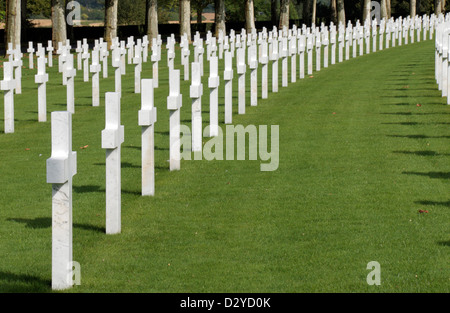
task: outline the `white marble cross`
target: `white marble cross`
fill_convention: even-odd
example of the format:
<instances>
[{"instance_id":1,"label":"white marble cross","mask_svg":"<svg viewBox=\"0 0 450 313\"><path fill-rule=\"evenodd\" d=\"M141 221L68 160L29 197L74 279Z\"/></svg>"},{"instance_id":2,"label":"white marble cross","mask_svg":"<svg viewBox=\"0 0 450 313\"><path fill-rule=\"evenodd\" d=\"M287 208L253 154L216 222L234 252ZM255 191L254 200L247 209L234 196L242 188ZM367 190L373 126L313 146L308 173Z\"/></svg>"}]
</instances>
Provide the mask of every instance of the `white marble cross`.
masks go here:
<instances>
[{"instance_id":1,"label":"white marble cross","mask_svg":"<svg viewBox=\"0 0 450 313\"><path fill-rule=\"evenodd\" d=\"M318 28L317 27L316 34L316 41L315 45L316 47L316 71L320 71L321 69L321 34Z\"/></svg>"},{"instance_id":2,"label":"white marble cross","mask_svg":"<svg viewBox=\"0 0 450 313\"><path fill-rule=\"evenodd\" d=\"M208 79L208 86L210 89L210 129L209 127L210 133L210 137L218 136L219 133L218 128L218 89L220 78L218 75L218 56L211 56L209 61L210 63L210 75Z\"/></svg>"},{"instance_id":3,"label":"white marble cross","mask_svg":"<svg viewBox=\"0 0 450 313\"><path fill-rule=\"evenodd\" d=\"M46 68L46 64L47 60L45 56L40 56L37 60L37 73L35 76L35 81L38 85L38 122L44 122L47 120L46 97L46 83L48 80L48 74L45 72Z\"/></svg>"},{"instance_id":4,"label":"white marble cross","mask_svg":"<svg viewBox=\"0 0 450 313\"><path fill-rule=\"evenodd\" d=\"M135 37L131 36L127 38L127 43L126 47L128 50L128 54L127 52L128 58L128 64L132 64L132 59L134 55L134 38Z\"/></svg>"},{"instance_id":5,"label":"white marble cross","mask_svg":"<svg viewBox=\"0 0 450 313\"><path fill-rule=\"evenodd\" d=\"M22 88L21 89L22 71L22 67L23 63L22 59L23 53L22 55L20 45L16 45L16 48L13 53L13 61L14 75L16 82L15 90L16 94L21 94Z\"/></svg>"},{"instance_id":6,"label":"white marble cross","mask_svg":"<svg viewBox=\"0 0 450 313\"><path fill-rule=\"evenodd\" d=\"M262 64L261 75L261 98L263 99L267 99L268 97L268 60L269 62L268 53L268 47L267 42L264 38L260 44L260 48L259 50L260 52L259 63ZM294 57L295 59L295 54Z\"/></svg>"},{"instance_id":7,"label":"white marble cross","mask_svg":"<svg viewBox=\"0 0 450 313\"><path fill-rule=\"evenodd\" d=\"M379 27L379 50L383 50L384 35L385 29L385 21L383 18Z\"/></svg>"},{"instance_id":8,"label":"white marble cross","mask_svg":"<svg viewBox=\"0 0 450 313\"><path fill-rule=\"evenodd\" d=\"M275 33L271 33L270 32L268 42L269 40L269 58L272 62L272 92L278 92L278 39L270 36Z\"/></svg>"},{"instance_id":9,"label":"white marble cross","mask_svg":"<svg viewBox=\"0 0 450 313\"><path fill-rule=\"evenodd\" d=\"M175 55L174 44L175 44L174 40L170 37L167 38L167 42L166 49L168 50L167 53L167 62L169 69L169 74L174 68L174 63Z\"/></svg>"},{"instance_id":10,"label":"white marble cross","mask_svg":"<svg viewBox=\"0 0 450 313\"><path fill-rule=\"evenodd\" d=\"M351 46L353 30L351 25L350 22L346 29L345 36L345 59L348 60L350 59L350 46Z\"/></svg>"},{"instance_id":11,"label":"white marble cross","mask_svg":"<svg viewBox=\"0 0 450 313\"><path fill-rule=\"evenodd\" d=\"M189 59L190 53L189 46L189 42L187 38L187 37L186 33L181 39L181 43L180 45L182 49L181 52L182 64L184 67L184 80L187 81L189 80Z\"/></svg>"},{"instance_id":12,"label":"white marble cross","mask_svg":"<svg viewBox=\"0 0 450 313\"><path fill-rule=\"evenodd\" d=\"M279 46L280 56L282 60L282 87L287 87L288 85L288 42L287 37L281 36L279 38Z\"/></svg>"},{"instance_id":13,"label":"white marble cross","mask_svg":"<svg viewBox=\"0 0 450 313\"><path fill-rule=\"evenodd\" d=\"M34 47L33 46L33 42L31 41L29 41L29 46L27 50L27 51L29 54L29 69L33 69L34 67L34 60L33 55L35 51Z\"/></svg>"},{"instance_id":14,"label":"white marble cross","mask_svg":"<svg viewBox=\"0 0 450 313\"><path fill-rule=\"evenodd\" d=\"M255 106L257 105L258 93L258 84L257 80L258 76L258 70L257 72L258 67L257 48L257 47L256 43L252 42L251 42L248 48L248 63L250 70L250 104L251 106Z\"/></svg>"},{"instance_id":15,"label":"white marble cross","mask_svg":"<svg viewBox=\"0 0 450 313\"><path fill-rule=\"evenodd\" d=\"M200 63L196 62L193 62L191 67L192 73L192 81L190 87L190 97L192 100L191 116L192 122L192 152L202 152L202 114L201 109L202 107L201 102L201 98L203 94L203 86L201 82L201 72Z\"/></svg>"},{"instance_id":16,"label":"white marble cross","mask_svg":"<svg viewBox=\"0 0 450 313\"><path fill-rule=\"evenodd\" d=\"M329 56L329 33L327 28L326 27L322 34L322 41L324 53L323 60L324 58L324 68L328 68Z\"/></svg>"},{"instance_id":17,"label":"white marble cross","mask_svg":"<svg viewBox=\"0 0 450 313\"><path fill-rule=\"evenodd\" d=\"M338 61L339 63L343 62L343 52L345 36L345 30L342 24L338 25L340 26L338 30Z\"/></svg>"},{"instance_id":18,"label":"white marble cross","mask_svg":"<svg viewBox=\"0 0 450 313\"><path fill-rule=\"evenodd\" d=\"M156 88L159 86L159 65L158 65L160 58L158 46L156 38L152 38L152 56L151 54L152 69L153 87Z\"/></svg>"},{"instance_id":19,"label":"white marble cross","mask_svg":"<svg viewBox=\"0 0 450 313\"><path fill-rule=\"evenodd\" d=\"M92 76L92 105L95 106L99 106L100 102L100 94L99 77L99 73L101 70L100 60L99 56L99 52L100 52L98 48L94 48L92 51L92 63L90 66L90 72L93 73Z\"/></svg>"},{"instance_id":20,"label":"white marble cross","mask_svg":"<svg viewBox=\"0 0 450 313\"><path fill-rule=\"evenodd\" d=\"M300 35L298 38L298 43L299 63L299 78L302 79L305 77L305 58L306 40L306 36L304 35Z\"/></svg>"},{"instance_id":21,"label":"white marble cross","mask_svg":"<svg viewBox=\"0 0 450 313\"><path fill-rule=\"evenodd\" d=\"M138 124L142 127L141 136L141 146L142 168L141 172L142 182L142 190L141 192L143 196L153 196L155 192L155 170L154 147L154 125L157 120L157 109L154 105L154 84L151 79L142 79L141 105L141 109L138 114Z\"/></svg>"},{"instance_id":22,"label":"white marble cross","mask_svg":"<svg viewBox=\"0 0 450 313\"><path fill-rule=\"evenodd\" d=\"M377 51L377 36L378 28L377 21L375 20L373 20L372 25L372 51L375 52Z\"/></svg>"},{"instance_id":23,"label":"white marble cross","mask_svg":"<svg viewBox=\"0 0 450 313\"><path fill-rule=\"evenodd\" d=\"M8 60L9 62L13 62L14 54L13 44L10 41L8 44L8 48L6 52L6 53L8 56Z\"/></svg>"},{"instance_id":24,"label":"white marble cross","mask_svg":"<svg viewBox=\"0 0 450 313\"><path fill-rule=\"evenodd\" d=\"M85 38L84 37L82 47L83 51L82 55L83 63L84 74L83 79L84 82L88 82L89 80L89 57L90 59L89 47L87 43L87 39Z\"/></svg>"},{"instance_id":25,"label":"white marble cross","mask_svg":"<svg viewBox=\"0 0 450 313\"><path fill-rule=\"evenodd\" d=\"M103 68L102 66L103 78L107 78L108 76L108 60L109 52L107 48L107 43L105 42L101 42L100 45L100 59L102 62Z\"/></svg>"},{"instance_id":26,"label":"white marble cross","mask_svg":"<svg viewBox=\"0 0 450 313\"><path fill-rule=\"evenodd\" d=\"M105 129L101 132L102 148L106 150L106 234L116 234L121 232L121 145L124 141L124 126L120 124L120 94L115 92L107 92L105 95Z\"/></svg>"},{"instance_id":27,"label":"white marble cross","mask_svg":"<svg viewBox=\"0 0 450 313\"><path fill-rule=\"evenodd\" d=\"M309 33L310 34L307 34L306 44L307 54L308 61L307 72L308 75L312 75L313 71L313 57L312 53L313 49L313 35Z\"/></svg>"},{"instance_id":28,"label":"white marble cross","mask_svg":"<svg viewBox=\"0 0 450 313\"><path fill-rule=\"evenodd\" d=\"M48 44L46 49L48 53L48 66L51 67L53 66L53 60L52 56L53 52L54 49L52 45L52 41L50 40L49 39Z\"/></svg>"},{"instance_id":29,"label":"white marble cross","mask_svg":"<svg viewBox=\"0 0 450 313\"><path fill-rule=\"evenodd\" d=\"M14 133L14 92L16 81L13 77L13 66L11 62L4 62L3 65L4 78L0 83L1 90L5 91L4 92L4 133Z\"/></svg>"},{"instance_id":30,"label":"white marble cross","mask_svg":"<svg viewBox=\"0 0 450 313\"><path fill-rule=\"evenodd\" d=\"M82 59L81 55L83 51L81 39L77 41L77 46L75 50L75 51L77 55L77 70L81 70L82 68Z\"/></svg>"},{"instance_id":31,"label":"white marble cross","mask_svg":"<svg viewBox=\"0 0 450 313\"><path fill-rule=\"evenodd\" d=\"M232 82L233 76L232 59L232 55L231 51L226 50L225 53L224 75L225 87L224 86L225 92L224 99L225 103L224 122L226 124L231 124L232 122Z\"/></svg>"},{"instance_id":32,"label":"white marble cross","mask_svg":"<svg viewBox=\"0 0 450 313\"><path fill-rule=\"evenodd\" d=\"M120 74L122 75L126 75L126 55L127 51L125 41L120 41L120 44L118 45L119 49L118 50L120 54Z\"/></svg>"},{"instance_id":33,"label":"white marble cross","mask_svg":"<svg viewBox=\"0 0 450 313\"><path fill-rule=\"evenodd\" d=\"M332 26L330 32L331 53L331 65L334 65L336 62L336 30L335 26Z\"/></svg>"},{"instance_id":34,"label":"white marble cross","mask_svg":"<svg viewBox=\"0 0 450 313\"><path fill-rule=\"evenodd\" d=\"M171 70L169 74L169 95L167 98L167 108L170 112L170 129L169 133L170 143L170 171L180 170L181 156L180 147L181 149L180 138L180 109L182 105L182 96L180 93L180 70Z\"/></svg>"},{"instance_id":35,"label":"white marble cross","mask_svg":"<svg viewBox=\"0 0 450 313\"><path fill-rule=\"evenodd\" d=\"M148 49L149 43L148 36L146 35L144 35L142 39L142 59L144 63L146 63L148 58Z\"/></svg>"},{"instance_id":36,"label":"white marble cross","mask_svg":"<svg viewBox=\"0 0 450 313\"><path fill-rule=\"evenodd\" d=\"M67 79L67 111L72 112L70 113L75 113L74 92L74 78L76 75L76 70L73 65L73 55L69 53L67 56L64 68L64 72L63 74Z\"/></svg>"},{"instance_id":37,"label":"white marble cross","mask_svg":"<svg viewBox=\"0 0 450 313\"><path fill-rule=\"evenodd\" d=\"M72 249L73 235L72 229L73 225L72 204L72 178L77 172L77 153L72 151L72 113L65 111L55 111L51 113L51 138L52 149L51 156L46 162L46 179L47 183L52 184L52 289L57 290L61 290L69 288L73 285L72 272L73 253Z\"/></svg>"},{"instance_id":38,"label":"white marble cross","mask_svg":"<svg viewBox=\"0 0 450 313\"><path fill-rule=\"evenodd\" d=\"M245 114L245 102L246 98L245 89L245 74L246 70L245 57L245 48L242 47L237 49L237 62L236 62L238 77L238 114Z\"/></svg>"},{"instance_id":39,"label":"white marble cross","mask_svg":"<svg viewBox=\"0 0 450 313\"><path fill-rule=\"evenodd\" d=\"M141 39L137 39L137 43L134 50L135 54L135 55L132 61L135 66L135 70L134 72L135 76L134 85L134 92L136 93L140 93L141 91L141 78L142 62L142 58L141 54L142 52L142 48Z\"/></svg>"},{"instance_id":40,"label":"white marble cross","mask_svg":"<svg viewBox=\"0 0 450 313\"><path fill-rule=\"evenodd\" d=\"M291 83L295 83L296 82L297 74L297 68L296 64L297 56L297 37L295 36L291 36L289 39L289 54L291 61Z\"/></svg>"},{"instance_id":41,"label":"white marble cross","mask_svg":"<svg viewBox=\"0 0 450 313\"><path fill-rule=\"evenodd\" d=\"M112 65L115 69L115 92L120 94L121 96L121 64L122 66L121 58L122 54L121 53L121 48L117 46L113 49L112 54Z\"/></svg>"}]
</instances>

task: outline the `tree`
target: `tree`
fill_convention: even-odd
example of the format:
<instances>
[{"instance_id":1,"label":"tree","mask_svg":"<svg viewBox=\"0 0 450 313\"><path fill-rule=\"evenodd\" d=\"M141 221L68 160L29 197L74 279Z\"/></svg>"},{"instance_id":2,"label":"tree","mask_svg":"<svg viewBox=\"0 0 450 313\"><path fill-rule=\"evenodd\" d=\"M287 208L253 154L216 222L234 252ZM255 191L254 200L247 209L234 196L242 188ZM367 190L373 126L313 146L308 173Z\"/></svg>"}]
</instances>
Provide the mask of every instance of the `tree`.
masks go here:
<instances>
[{"instance_id":1,"label":"tree","mask_svg":"<svg viewBox=\"0 0 450 313\"><path fill-rule=\"evenodd\" d=\"M386 5L387 17L388 19L391 18L391 0L386 0Z\"/></svg>"},{"instance_id":2,"label":"tree","mask_svg":"<svg viewBox=\"0 0 450 313\"><path fill-rule=\"evenodd\" d=\"M385 19L386 21L387 17L387 11L386 0L381 0L380 3L380 17L381 19ZM370 12L369 15L367 18L370 18Z\"/></svg>"},{"instance_id":3,"label":"tree","mask_svg":"<svg viewBox=\"0 0 450 313\"><path fill-rule=\"evenodd\" d=\"M442 0L435 0L435 14L438 15L442 13Z\"/></svg>"},{"instance_id":4,"label":"tree","mask_svg":"<svg viewBox=\"0 0 450 313\"><path fill-rule=\"evenodd\" d=\"M190 43L191 39L191 17L190 4L190 0L180 0L179 3L179 10L180 30L180 36L183 36L185 33Z\"/></svg>"},{"instance_id":5,"label":"tree","mask_svg":"<svg viewBox=\"0 0 450 313\"><path fill-rule=\"evenodd\" d=\"M197 17L197 24L201 24L202 22L202 17L203 11L211 2L212 4L212 0L191 0L191 3L196 13Z\"/></svg>"},{"instance_id":6,"label":"tree","mask_svg":"<svg viewBox=\"0 0 450 313\"><path fill-rule=\"evenodd\" d=\"M114 38L117 37L117 20L118 4L118 0L105 0L105 24L104 22L105 28L104 36L106 43L107 41L108 48L110 47Z\"/></svg>"},{"instance_id":7,"label":"tree","mask_svg":"<svg viewBox=\"0 0 450 313\"><path fill-rule=\"evenodd\" d=\"M290 0L281 0L280 11L279 28L281 31L284 27L287 29L289 29L289 10Z\"/></svg>"},{"instance_id":8,"label":"tree","mask_svg":"<svg viewBox=\"0 0 450 313\"><path fill-rule=\"evenodd\" d=\"M21 43L21 0L7 0L6 5L6 15L5 44L12 43L14 49Z\"/></svg>"},{"instance_id":9,"label":"tree","mask_svg":"<svg viewBox=\"0 0 450 313\"><path fill-rule=\"evenodd\" d=\"M224 35L226 34L226 27L225 20L226 22L225 7L225 1L223 0L215 0L215 35L217 38L220 30L221 30Z\"/></svg>"},{"instance_id":10,"label":"tree","mask_svg":"<svg viewBox=\"0 0 450 313\"><path fill-rule=\"evenodd\" d=\"M337 7L336 0L332 0L330 1L331 11L331 21L335 24L337 24Z\"/></svg>"},{"instance_id":11,"label":"tree","mask_svg":"<svg viewBox=\"0 0 450 313\"><path fill-rule=\"evenodd\" d=\"M317 0L313 0L312 11L311 24L315 24L316 23L316 19L317 5Z\"/></svg>"},{"instance_id":12,"label":"tree","mask_svg":"<svg viewBox=\"0 0 450 313\"><path fill-rule=\"evenodd\" d=\"M158 32L158 19L157 4L157 0L146 0L146 31L148 38L150 41L154 38L157 38Z\"/></svg>"},{"instance_id":13,"label":"tree","mask_svg":"<svg viewBox=\"0 0 450 313\"><path fill-rule=\"evenodd\" d=\"M65 0L52 0L52 41L53 47L57 47L59 41L60 42L65 43L67 39L66 27L65 14ZM54 51L56 52L56 48Z\"/></svg>"},{"instance_id":14,"label":"tree","mask_svg":"<svg viewBox=\"0 0 450 313\"><path fill-rule=\"evenodd\" d=\"M363 5L363 22L367 21L366 20L366 19L370 19L371 5L371 1L369 0L364 0ZM381 8L383 5L381 0L381 2ZM381 10L383 10L382 8ZM385 5L384 6L385 8Z\"/></svg>"},{"instance_id":15,"label":"tree","mask_svg":"<svg viewBox=\"0 0 450 313\"><path fill-rule=\"evenodd\" d=\"M340 24L341 23L345 25L346 23L346 18L344 4L344 0L337 0L337 6L338 24Z\"/></svg>"},{"instance_id":16,"label":"tree","mask_svg":"<svg viewBox=\"0 0 450 313\"><path fill-rule=\"evenodd\" d=\"M245 24L247 33L251 33L253 29L255 29L254 9L254 5L253 0L245 0Z\"/></svg>"},{"instance_id":17,"label":"tree","mask_svg":"<svg viewBox=\"0 0 450 313\"><path fill-rule=\"evenodd\" d=\"M416 15L416 0L410 0L410 16L413 17Z\"/></svg>"}]
</instances>

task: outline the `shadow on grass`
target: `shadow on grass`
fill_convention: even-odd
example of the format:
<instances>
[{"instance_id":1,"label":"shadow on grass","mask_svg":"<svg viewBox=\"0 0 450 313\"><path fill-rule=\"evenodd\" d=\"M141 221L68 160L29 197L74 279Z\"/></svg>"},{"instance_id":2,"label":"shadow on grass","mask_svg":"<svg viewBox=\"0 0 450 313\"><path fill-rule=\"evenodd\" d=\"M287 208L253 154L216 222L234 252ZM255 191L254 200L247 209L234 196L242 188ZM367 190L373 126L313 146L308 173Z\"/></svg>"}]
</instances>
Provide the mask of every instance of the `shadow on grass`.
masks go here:
<instances>
[{"instance_id":1,"label":"shadow on grass","mask_svg":"<svg viewBox=\"0 0 450 313\"><path fill-rule=\"evenodd\" d=\"M401 154L405 154L421 156L449 156L450 154L443 154L433 151L393 151L393 153Z\"/></svg>"},{"instance_id":2,"label":"shadow on grass","mask_svg":"<svg viewBox=\"0 0 450 313\"><path fill-rule=\"evenodd\" d=\"M424 200L420 201L415 201L415 203L423 205L430 205L445 206L450 207L450 200L448 201L435 201Z\"/></svg>"},{"instance_id":3,"label":"shadow on grass","mask_svg":"<svg viewBox=\"0 0 450 313\"><path fill-rule=\"evenodd\" d=\"M25 224L25 228L38 229L50 228L52 225L52 219L49 217L41 217L33 219L19 218L8 218L7 221L11 221ZM105 232L105 228L87 224L74 223L72 227L90 231L95 231L104 233Z\"/></svg>"},{"instance_id":4,"label":"shadow on grass","mask_svg":"<svg viewBox=\"0 0 450 313\"><path fill-rule=\"evenodd\" d=\"M450 247L450 240L448 241L439 241L438 244L442 246L445 246Z\"/></svg>"},{"instance_id":5,"label":"shadow on grass","mask_svg":"<svg viewBox=\"0 0 450 313\"><path fill-rule=\"evenodd\" d=\"M410 175L427 176L430 178L439 179L450 179L450 172L402 172L402 174Z\"/></svg>"},{"instance_id":6,"label":"shadow on grass","mask_svg":"<svg viewBox=\"0 0 450 313\"><path fill-rule=\"evenodd\" d=\"M84 186L73 186L73 190L77 193L91 193L95 192L104 193L106 192L106 190L102 188L99 187L101 186L93 185L86 185ZM132 191L124 190L122 188L121 193L126 194L141 195L141 192L136 191Z\"/></svg>"},{"instance_id":7,"label":"shadow on grass","mask_svg":"<svg viewBox=\"0 0 450 313\"><path fill-rule=\"evenodd\" d=\"M402 138L419 139L437 138L445 138L450 139L450 136L436 136L418 135L385 135L389 137Z\"/></svg>"},{"instance_id":8,"label":"shadow on grass","mask_svg":"<svg viewBox=\"0 0 450 313\"><path fill-rule=\"evenodd\" d=\"M25 274L17 274L9 272L0 271L0 290L3 292L51 292L51 281L43 279L39 277ZM28 284L30 285L20 285L24 283Z\"/></svg>"},{"instance_id":9,"label":"shadow on grass","mask_svg":"<svg viewBox=\"0 0 450 313\"><path fill-rule=\"evenodd\" d=\"M137 150L141 151L142 150L140 146L126 146L123 148L128 148ZM154 150L159 150L164 151L162 150L169 151L169 148L165 148L164 146L164 148L156 146L155 145Z\"/></svg>"},{"instance_id":10,"label":"shadow on grass","mask_svg":"<svg viewBox=\"0 0 450 313\"><path fill-rule=\"evenodd\" d=\"M121 164L121 168L141 168L141 166L130 164L132 163L126 162L122 162ZM104 163L94 163L94 165L102 166L106 166L106 163L102 162Z\"/></svg>"}]
</instances>

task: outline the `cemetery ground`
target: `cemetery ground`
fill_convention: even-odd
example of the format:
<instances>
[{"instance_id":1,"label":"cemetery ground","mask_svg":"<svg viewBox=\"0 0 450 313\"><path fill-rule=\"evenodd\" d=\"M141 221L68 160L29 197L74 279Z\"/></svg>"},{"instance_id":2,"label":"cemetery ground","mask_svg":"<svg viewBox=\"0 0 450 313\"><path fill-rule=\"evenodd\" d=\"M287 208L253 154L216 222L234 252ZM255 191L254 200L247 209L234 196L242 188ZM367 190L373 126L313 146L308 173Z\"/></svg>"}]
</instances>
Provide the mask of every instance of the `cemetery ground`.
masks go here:
<instances>
[{"instance_id":1,"label":"cemetery ground","mask_svg":"<svg viewBox=\"0 0 450 313\"><path fill-rule=\"evenodd\" d=\"M121 121L125 128L125 140L122 146L122 233L117 235L105 235L105 151L101 147L101 132L104 127L104 96L106 91L114 91L114 73L110 63L109 78L100 80L101 107L92 107L91 82L83 82L82 71L78 71L75 80L75 113L73 117L73 151L77 151L78 172L73 179L73 259L81 265L81 283L67 292L355 292L449 292L449 238L450 136L450 107L445 105L434 79L434 44L434 40L392 48L333 65L282 88L280 77L278 93L271 93L271 75L269 66L269 99L258 99L258 106L250 108L249 73L247 69L246 115L237 115L237 72L233 80L233 125L279 125L279 168L274 172L260 172L261 161L194 161L182 160L180 171L169 172L169 113L165 104L169 91L165 48L159 67L159 88L155 89L155 105L158 109L158 120L155 125L156 190L154 197L141 197L141 127L137 125L141 94L134 94L134 65L127 65L127 75L122 77ZM37 86L34 82L35 70L28 70L28 57L24 55L22 95L15 95L15 134L4 134L3 96L0 101L0 292L51 292L51 185L46 183L46 160L51 153L50 112L45 123L37 123ZM62 86L55 59L47 87L48 112L66 110L66 87ZM181 80L182 103L181 123L190 127L191 114L190 82ZM206 60L202 102L203 128L209 124L209 95ZM381 268L381 285L367 285L369 261L378 261ZM223 78L219 88L220 120L223 130ZM151 61L143 64L142 78L151 78ZM174 65L182 70L178 49Z\"/></svg>"}]
</instances>

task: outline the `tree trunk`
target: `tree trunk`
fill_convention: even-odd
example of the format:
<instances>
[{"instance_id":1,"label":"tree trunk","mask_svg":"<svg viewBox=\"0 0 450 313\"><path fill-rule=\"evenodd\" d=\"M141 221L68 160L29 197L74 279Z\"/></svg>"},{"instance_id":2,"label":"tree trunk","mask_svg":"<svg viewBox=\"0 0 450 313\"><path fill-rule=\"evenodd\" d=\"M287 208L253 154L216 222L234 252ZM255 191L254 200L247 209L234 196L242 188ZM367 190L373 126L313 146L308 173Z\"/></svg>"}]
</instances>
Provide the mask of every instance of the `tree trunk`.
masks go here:
<instances>
[{"instance_id":1,"label":"tree trunk","mask_svg":"<svg viewBox=\"0 0 450 313\"><path fill-rule=\"evenodd\" d=\"M246 29L247 33L251 33L253 29L255 29L254 10L253 0L246 0L245 5L245 15Z\"/></svg>"},{"instance_id":2,"label":"tree trunk","mask_svg":"<svg viewBox=\"0 0 450 313\"><path fill-rule=\"evenodd\" d=\"M180 29L180 37L186 34L189 42L191 41L191 23L190 19L191 15L190 6L190 0L180 0L179 3L179 9Z\"/></svg>"},{"instance_id":3,"label":"tree trunk","mask_svg":"<svg viewBox=\"0 0 450 313\"><path fill-rule=\"evenodd\" d=\"M65 14L65 0L52 0L52 43L53 47L58 47L58 42L65 43L67 39L66 27ZM57 51L54 49L54 53Z\"/></svg>"},{"instance_id":4,"label":"tree trunk","mask_svg":"<svg viewBox=\"0 0 450 313\"><path fill-rule=\"evenodd\" d=\"M442 13L445 13L446 0L443 0L441 1L442 5Z\"/></svg>"},{"instance_id":5,"label":"tree trunk","mask_svg":"<svg viewBox=\"0 0 450 313\"><path fill-rule=\"evenodd\" d=\"M435 15L438 15L442 13L442 0L435 0Z\"/></svg>"},{"instance_id":6,"label":"tree trunk","mask_svg":"<svg viewBox=\"0 0 450 313\"><path fill-rule=\"evenodd\" d=\"M104 38L107 43L108 49L111 47L112 41L116 36L117 38L117 18L118 0L106 0L105 3L105 31Z\"/></svg>"},{"instance_id":7,"label":"tree trunk","mask_svg":"<svg viewBox=\"0 0 450 313\"><path fill-rule=\"evenodd\" d=\"M386 0L386 4L387 16L388 19L391 18L391 0Z\"/></svg>"},{"instance_id":8,"label":"tree trunk","mask_svg":"<svg viewBox=\"0 0 450 313\"><path fill-rule=\"evenodd\" d=\"M284 27L287 29L289 29L289 6L290 0L281 0L280 11L279 28L281 31Z\"/></svg>"},{"instance_id":9,"label":"tree trunk","mask_svg":"<svg viewBox=\"0 0 450 313\"><path fill-rule=\"evenodd\" d=\"M313 0L312 10L311 25L314 24L316 24L316 20L317 4L317 0Z\"/></svg>"},{"instance_id":10,"label":"tree trunk","mask_svg":"<svg viewBox=\"0 0 450 313\"><path fill-rule=\"evenodd\" d=\"M226 34L226 27L225 20L226 22L225 9L225 0L215 0L215 35L217 39L218 37L220 29L225 37Z\"/></svg>"},{"instance_id":11,"label":"tree trunk","mask_svg":"<svg viewBox=\"0 0 450 313\"><path fill-rule=\"evenodd\" d=\"M345 25L346 24L345 9L344 4L344 0L337 0L337 6L338 24L340 24L341 23Z\"/></svg>"},{"instance_id":12,"label":"tree trunk","mask_svg":"<svg viewBox=\"0 0 450 313\"><path fill-rule=\"evenodd\" d=\"M337 7L336 0L332 0L330 1L331 3L331 20L336 26L337 22Z\"/></svg>"},{"instance_id":13,"label":"tree trunk","mask_svg":"<svg viewBox=\"0 0 450 313\"><path fill-rule=\"evenodd\" d=\"M416 0L410 0L410 17L413 18L416 14Z\"/></svg>"},{"instance_id":14,"label":"tree trunk","mask_svg":"<svg viewBox=\"0 0 450 313\"><path fill-rule=\"evenodd\" d=\"M202 19L203 7L202 9L199 5L196 9L197 17L197 23L198 25L202 24Z\"/></svg>"},{"instance_id":15,"label":"tree trunk","mask_svg":"<svg viewBox=\"0 0 450 313\"><path fill-rule=\"evenodd\" d=\"M277 6L278 0L271 0L271 21L273 25L277 25L278 21L278 17Z\"/></svg>"},{"instance_id":16,"label":"tree trunk","mask_svg":"<svg viewBox=\"0 0 450 313\"><path fill-rule=\"evenodd\" d=\"M9 49L8 48L8 43L12 43L14 49L20 44L21 40L21 0L7 0L6 7L5 42L6 43L5 50Z\"/></svg>"},{"instance_id":17,"label":"tree trunk","mask_svg":"<svg viewBox=\"0 0 450 313\"><path fill-rule=\"evenodd\" d=\"M387 20L387 11L386 0L381 0L380 3L380 18L383 19ZM367 18L370 18L370 14L369 17Z\"/></svg>"},{"instance_id":18,"label":"tree trunk","mask_svg":"<svg viewBox=\"0 0 450 313\"><path fill-rule=\"evenodd\" d=\"M370 19L371 5L371 1L369 0L364 0L363 5L363 23L367 20L365 19ZM383 1L381 1L381 11L383 11ZM384 1L384 11L386 8L385 2ZM383 18L382 16L381 18Z\"/></svg>"},{"instance_id":19,"label":"tree trunk","mask_svg":"<svg viewBox=\"0 0 450 313\"><path fill-rule=\"evenodd\" d=\"M146 32L150 43L153 38L157 38L158 32L158 23L157 4L157 0L146 0L146 13L147 21L146 19L147 28Z\"/></svg>"}]
</instances>

